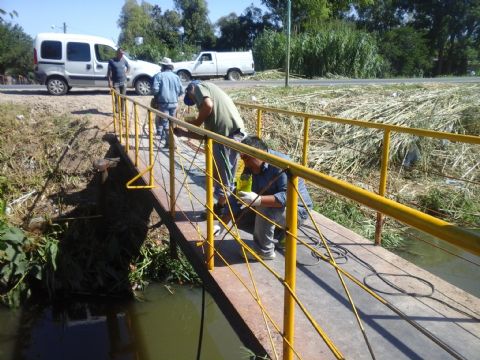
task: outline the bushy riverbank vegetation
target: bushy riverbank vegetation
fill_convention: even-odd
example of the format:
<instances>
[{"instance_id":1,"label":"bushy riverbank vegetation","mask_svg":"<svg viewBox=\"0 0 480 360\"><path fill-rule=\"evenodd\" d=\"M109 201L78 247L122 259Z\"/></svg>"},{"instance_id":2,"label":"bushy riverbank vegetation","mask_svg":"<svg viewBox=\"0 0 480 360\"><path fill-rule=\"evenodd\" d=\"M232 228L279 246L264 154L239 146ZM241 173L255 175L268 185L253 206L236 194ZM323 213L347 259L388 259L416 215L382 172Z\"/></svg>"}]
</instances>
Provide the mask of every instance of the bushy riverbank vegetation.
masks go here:
<instances>
[{"instance_id":1,"label":"bushy riverbank vegetation","mask_svg":"<svg viewBox=\"0 0 480 360\"><path fill-rule=\"evenodd\" d=\"M111 156L112 149L103 138L105 130L85 119L74 119L70 116L55 114L50 108L0 104L0 125L4 132L0 145L0 302L12 306L17 306L35 292L53 298L75 295L103 295L107 296L132 295L134 290L141 290L151 281L165 280L174 282L197 284L199 280L189 263L181 255L178 260L170 259L167 233L165 229L152 226L151 222L158 222L146 193L129 193L123 185L130 175L128 169L122 165L110 171L109 182L105 187L103 197L108 205L102 209L98 177L91 163L96 159Z\"/></svg>"}]
</instances>

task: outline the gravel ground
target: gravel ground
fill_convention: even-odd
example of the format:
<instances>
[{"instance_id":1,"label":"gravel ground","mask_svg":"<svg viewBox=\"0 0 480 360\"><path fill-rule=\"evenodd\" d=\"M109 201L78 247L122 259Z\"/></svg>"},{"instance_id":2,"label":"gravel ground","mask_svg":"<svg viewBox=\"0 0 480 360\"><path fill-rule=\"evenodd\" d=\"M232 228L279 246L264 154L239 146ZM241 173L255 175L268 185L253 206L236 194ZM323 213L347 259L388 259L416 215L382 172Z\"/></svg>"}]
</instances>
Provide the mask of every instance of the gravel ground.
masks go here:
<instances>
[{"instance_id":1,"label":"gravel ground","mask_svg":"<svg viewBox=\"0 0 480 360\"><path fill-rule=\"evenodd\" d=\"M87 118L103 128L112 122L112 108L111 99L108 90L102 90L86 88L84 89L73 89L68 95L62 96L55 96L49 95L46 91L19 91L15 90L3 91L0 97L0 103L16 103L33 107L31 112L39 112L54 115L70 115L76 118ZM133 92L128 94L132 96L143 104L148 104L151 98L150 96L140 97L142 96L136 96Z\"/></svg>"}]
</instances>

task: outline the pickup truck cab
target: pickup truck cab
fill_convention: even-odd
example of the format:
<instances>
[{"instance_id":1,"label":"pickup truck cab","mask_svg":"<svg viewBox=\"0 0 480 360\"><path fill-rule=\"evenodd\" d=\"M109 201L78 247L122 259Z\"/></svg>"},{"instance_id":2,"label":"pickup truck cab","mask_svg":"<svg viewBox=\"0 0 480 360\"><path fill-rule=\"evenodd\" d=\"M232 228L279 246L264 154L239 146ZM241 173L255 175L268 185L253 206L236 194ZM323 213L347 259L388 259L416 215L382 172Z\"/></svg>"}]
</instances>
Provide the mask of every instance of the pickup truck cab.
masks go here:
<instances>
[{"instance_id":1,"label":"pickup truck cab","mask_svg":"<svg viewBox=\"0 0 480 360\"><path fill-rule=\"evenodd\" d=\"M174 62L174 70L183 82L187 82L194 78L203 78L224 77L229 80L235 81L240 80L242 75L255 74L253 57L251 51L241 52L227 52L203 51L192 61Z\"/></svg>"},{"instance_id":2,"label":"pickup truck cab","mask_svg":"<svg viewBox=\"0 0 480 360\"><path fill-rule=\"evenodd\" d=\"M37 81L41 84L45 84L49 93L53 95L64 95L73 87L108 87L107 71L109 59L115 57L117 47L111 40L95 36L75 34L51 33L39 33L34 40L34 70ZM151 93L151 83L154 75L160 71L159 65L143 61L131 59L128 55L124 56L130 67L127 77L127 87L134 88L138 95L147 95Z\"/></svg>"}]
</instances>

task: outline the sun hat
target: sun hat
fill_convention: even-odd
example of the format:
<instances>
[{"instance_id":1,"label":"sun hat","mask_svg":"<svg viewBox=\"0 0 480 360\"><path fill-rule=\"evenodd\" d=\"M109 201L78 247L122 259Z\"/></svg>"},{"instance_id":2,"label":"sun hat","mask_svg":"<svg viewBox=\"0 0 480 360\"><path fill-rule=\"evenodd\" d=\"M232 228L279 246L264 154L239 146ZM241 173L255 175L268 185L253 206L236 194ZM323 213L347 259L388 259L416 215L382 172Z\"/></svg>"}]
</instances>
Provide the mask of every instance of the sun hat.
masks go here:
<instances>
[{"instance_id":1,"label":"sun hat","mask_svg":"<svg viewBox=\"0 0 480 360\"><path fill-rule=\"evenodd\" d=\"M186 88L185 91L184 102L187 106L191 106L195 105L195 103L188 95L188 93L193 91L195 86L201 82L199 80L195 80L191 82L190 82Z\"/></svg>"},{"instance_id":2,"label":"sun hat","mask_svg":"<svg viewBox=\"0 0 480 360\"><path fill-rule=\"evenodd\" d=\"M172 58L164 57L163 57L159 64L162 65L168 65L172 66L174 65L171 59Z\"/></svg>"}]
</instances>

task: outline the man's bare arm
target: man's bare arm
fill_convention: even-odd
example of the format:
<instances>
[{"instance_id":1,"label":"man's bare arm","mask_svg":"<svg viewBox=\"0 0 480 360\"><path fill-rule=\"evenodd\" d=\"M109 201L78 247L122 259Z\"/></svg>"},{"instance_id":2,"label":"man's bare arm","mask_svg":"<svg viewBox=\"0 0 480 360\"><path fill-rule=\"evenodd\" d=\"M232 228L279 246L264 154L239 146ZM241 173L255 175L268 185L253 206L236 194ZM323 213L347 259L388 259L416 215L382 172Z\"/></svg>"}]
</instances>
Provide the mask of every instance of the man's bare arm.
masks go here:
<instances>
[{"instance_id":1,"label":"man's bare arm","mask_svg":"<svg viewBox=\"0 0 480 360\"><path fill-rule=\"evenodd\" d=\"M197 126L201 126L212 112L213 110L213 102L210 97L205 97L199 109L199 113L196 119L195 120L191 120L190 123L195 125Z\"/></svg>"}]
</instances>

